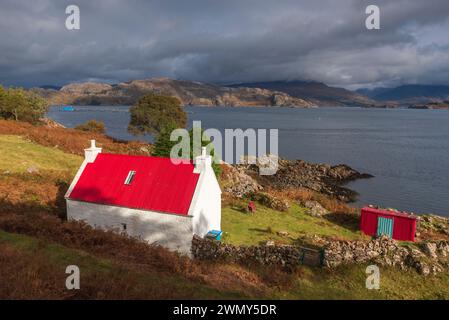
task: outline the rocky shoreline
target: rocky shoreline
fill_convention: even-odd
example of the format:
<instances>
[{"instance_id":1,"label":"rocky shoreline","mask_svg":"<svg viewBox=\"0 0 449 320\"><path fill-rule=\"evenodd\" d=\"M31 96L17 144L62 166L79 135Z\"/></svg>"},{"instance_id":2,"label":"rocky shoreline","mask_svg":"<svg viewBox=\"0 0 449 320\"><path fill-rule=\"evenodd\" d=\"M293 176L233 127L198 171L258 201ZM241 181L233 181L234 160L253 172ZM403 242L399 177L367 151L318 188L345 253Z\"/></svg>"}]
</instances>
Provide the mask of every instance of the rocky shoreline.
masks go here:
<instances>
[{"instance_id":1,"label":"rocky shoreline","mask_svg":"<svg viewBox=\"0 0 449 320\"><path fill-rule=\"evenodd\" d=\"M232 166L224 176L232 182L225 190L235 196L240 197L248 193L260 191L262 189L271 188L279 190L283 190L293 188L305 188L345 202L354 202L358 196L357 192L345 187L344 184L350 181L374 177L366 173L361 173L354 169L346 165L342 164L332 166L325 164L315 164L300 160L288 160L279 158L278 161L278 171L273 175L259 175L259 166L256 164L243 164Z\"/></svg>"}]
</instances>

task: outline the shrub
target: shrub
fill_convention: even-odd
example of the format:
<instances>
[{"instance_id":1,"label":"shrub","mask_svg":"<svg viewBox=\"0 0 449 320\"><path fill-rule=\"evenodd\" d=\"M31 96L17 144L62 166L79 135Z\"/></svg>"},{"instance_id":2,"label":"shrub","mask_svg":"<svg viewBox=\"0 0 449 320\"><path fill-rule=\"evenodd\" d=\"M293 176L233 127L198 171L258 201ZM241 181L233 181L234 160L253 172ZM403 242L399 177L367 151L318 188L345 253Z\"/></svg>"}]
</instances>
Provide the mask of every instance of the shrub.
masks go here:
<instances>
[{"instance_id":1,"label":"shrub","mask_svg":"<svg viewBox=\"0 0 449 320\"><path fill-rule=\"evenodd\" d=\"M94 120L90 120L85 123L77 126L76 125L75 129L78 130L103 134L105 133L105 126L103 122Z\"/></svg>"}]
</instances>

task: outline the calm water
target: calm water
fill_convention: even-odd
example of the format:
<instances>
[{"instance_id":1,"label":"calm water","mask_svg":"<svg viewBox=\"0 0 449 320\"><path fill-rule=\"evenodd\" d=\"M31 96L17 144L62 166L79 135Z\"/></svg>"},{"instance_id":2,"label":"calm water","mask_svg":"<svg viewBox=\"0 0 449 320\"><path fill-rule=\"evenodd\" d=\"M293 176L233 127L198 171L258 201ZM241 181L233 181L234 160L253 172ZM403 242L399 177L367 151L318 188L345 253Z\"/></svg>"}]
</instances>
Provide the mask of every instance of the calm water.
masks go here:
<instances>
[{"instance_id":1,"label":"calm water","mask_svg":"<svg viewBox=\"0 0 449 320\"><path fill-rule=\"evenodd\" d=\"M449 111L439 110L398 110L343 108L297 109L285 108L221 108L187 107L190 120L201 120L204 128L243 128L279 128L279 154L287 158L334 164L345 163L360 171L373 174L375 178L353 182L347 185L360 193L359 204L369 203L422 213L433 212L449 216ZM129 119L128 106L103 107L75 107L75 112L64 112L55 107L50 110L49 117L71 128L90 119L102 120L106 125L108 134L113 137L130 140L139 139L125 132ZM139 138L151 141L150 136Z\"/></svg>"}]
</instances>

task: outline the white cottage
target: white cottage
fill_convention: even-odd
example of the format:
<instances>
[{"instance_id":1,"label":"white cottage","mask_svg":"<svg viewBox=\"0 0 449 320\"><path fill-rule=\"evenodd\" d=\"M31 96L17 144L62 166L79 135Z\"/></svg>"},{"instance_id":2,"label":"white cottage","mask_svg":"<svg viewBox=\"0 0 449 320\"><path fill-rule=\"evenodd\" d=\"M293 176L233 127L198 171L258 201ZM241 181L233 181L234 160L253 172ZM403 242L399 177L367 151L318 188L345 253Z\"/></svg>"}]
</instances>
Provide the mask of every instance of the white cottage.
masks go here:
<instances>
[{"instance_id":1,"label":"white cottage","mask_svg":"<svg viewBox=\"0 0 449 320\"><path fill-rule=\"evenodd\" d=\"M205 236L208 231L221 229L221 191L211 165L212 160L203 147L202 155L196 158L194 162L175 164L168 158L122 155L101 153L101 148L97 148L93 139L90 148L85 150L85 159L77 173L65 196L67 203L67 213L68 219L82 220L95 227L114 230L128 234L185 254L189 254L193 235Z\"/></svg>"}]
</instances>

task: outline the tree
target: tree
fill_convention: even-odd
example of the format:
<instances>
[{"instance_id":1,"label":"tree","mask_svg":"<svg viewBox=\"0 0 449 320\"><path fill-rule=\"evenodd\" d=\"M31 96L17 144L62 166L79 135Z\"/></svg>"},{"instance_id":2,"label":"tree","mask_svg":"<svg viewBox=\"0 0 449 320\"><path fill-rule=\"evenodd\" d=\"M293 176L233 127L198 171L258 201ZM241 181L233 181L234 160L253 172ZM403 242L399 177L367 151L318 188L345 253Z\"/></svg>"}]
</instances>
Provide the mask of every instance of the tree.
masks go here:
<instances>
[{"instance_id":1,"label":"tree","mask_svg":"<svg viewBox=\"0 0 449 320\"><path fill-rule=\"evenodd\" d=\"M146 133L153 134L157 136L163 132L167 132L170 128L185 128L187 121L187 116L180 102L177 98L173 97L150 94L139 99L136 105L130 108L131 119L128 128L129 132L135 135L141 135Z\"/></svg>"},{"instance_id":2,"label":"tree","mask_svg":"<svg viewBox=\"0 0 449 320\"><path fill-rule=\"evenodd\" d=\"M34 93L26 91L21 88L10 88L5 91L2 87L0 90L0 117L6 119L12 119L18 121L24 121L32 123L36 123L44 116L48 109L48 105L45 100Z\"/></svg>"},{"instance_id":3,"label":"tree","mask_svg":"<svg viewBox=\"0 0 449 320\"><path fill-rule=\"evenodd\" d=\"M180 102L177 98L152 94L149 94L139 99L136 105L130 108L131 120L127 130L133 134L138 135L147 133L155 135L155 140L152 151L152 156L165 157L169 157L173 146L177 144L177 141L170 141L171 132L178 128L185 128L187 123L187 116ZM195 158L192 154L193 144L193 131L190 129L190 159ZM218 176L221 171L221 166L213 162L213 169ZM209 145L210 141L202 141L203 146ZM213 150L211 154L213 157Z\"/></svg>"},{"instance_id":4,"label":"tree","mask_svg":"<svg viewBox=\"0 0 449 320\"><path fill-rule=\"evenodd\" d=\"M171 132L175 129L177 129L173 126L169 126L162 130L156 138L154 143L153 145L152 154L153 156L162 157L170 157L170 153L172 149L173 146L177 143L176 141L172 141L170 140Z\"/></svg>"},{"instance_id":5,"label":"tree","mask_svg":"<svg viewBox=\"0 0 449 320\"><path fill-rule=\"evenodd\" d=\"M168 128L159 134L153 146L152 155L160 157L170 157L173 146L179 142L177 141L171 141L170 138L171 132L176 128ZM189 159L193 159L199 155L194 154L193 147L193 128L189 132L190 146ZM222 169L220 164L213 162L212 167L217 177L219 177L221 173ZM201 140L201 146L204 147L208 146L211 142L209 138ZM213 158L214 154L214 149L210 150L210 154ZM201 136L202 138L205 130L201 129Z\"/></svg>"},{"instance_id":6,"label":"tree","mask_svg":"<svg viewBox=\"0 0 449 320\"><path fill-rule=\"evenodd\" d=\"M105 132L105 126L103 122L94 120L90 120L85 123L77 126L76 125L75 129L83 131L91 132L96 133L104 134Z\"/></svg>"}]
</instances>

